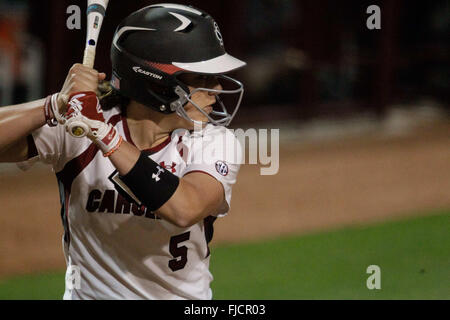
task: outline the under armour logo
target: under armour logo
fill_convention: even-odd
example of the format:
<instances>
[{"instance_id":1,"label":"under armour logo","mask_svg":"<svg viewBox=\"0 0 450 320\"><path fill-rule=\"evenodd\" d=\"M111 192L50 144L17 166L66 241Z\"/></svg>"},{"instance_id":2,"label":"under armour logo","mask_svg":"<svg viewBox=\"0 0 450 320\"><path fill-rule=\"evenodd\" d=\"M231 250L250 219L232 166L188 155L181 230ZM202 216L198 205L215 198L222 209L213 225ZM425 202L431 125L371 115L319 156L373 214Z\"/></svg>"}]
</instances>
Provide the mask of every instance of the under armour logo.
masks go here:
<instances>
[{"instance_id":1,"label":"under armour logo","mask_svg":"<svg viewBox=\"0 0 450 320\"><path fill-rule=\"evenodd\" d=\"M157 166L158 172L153 174L152 173L152 178L155 179L156 182L160 181L160 179L159 175L163 172L164 172L164 169L159 166Z\"/></svg>"},{"instance_id":2,"label":"under armour logo","mask_svg":"<svg viewBox=\"0 0 450 320\"><path fill-rule=\"evenodd\" d=\"M175 173L176 171L176 163L174 162L173 161L171 165L165 165L165 162L164 161L160 162L160 165L166 169L172 171L170 172Z\"/></svg>"}]
</instances>

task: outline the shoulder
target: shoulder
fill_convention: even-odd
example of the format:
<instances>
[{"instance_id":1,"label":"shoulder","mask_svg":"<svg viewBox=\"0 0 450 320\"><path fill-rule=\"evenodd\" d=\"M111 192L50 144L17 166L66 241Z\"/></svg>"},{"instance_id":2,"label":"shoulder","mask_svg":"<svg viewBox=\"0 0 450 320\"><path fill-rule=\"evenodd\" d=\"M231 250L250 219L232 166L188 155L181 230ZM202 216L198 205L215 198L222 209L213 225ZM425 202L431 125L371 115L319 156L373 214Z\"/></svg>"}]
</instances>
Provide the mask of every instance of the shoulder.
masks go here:
<instances>
[{"instance_id":1,"label":"shoulder","mask_svg":"<svg viewBox=\"0 0 450 320\"><path fill-rule=\"evenodd\" d=\"M218 126L209 124L201 130L197 132L191 133L192 139L202 139L206 141L211 141L216 143L219 142L238 143L238 141L233 130L231 130L223 126Z\"/></svg>"},{"instance_id":2,"label":"shoulder","mask_svg":"<svg viewBox=\"0 0 450 320\"><path fill-rule=\"evenodd\" d=\"M203 153L203 157L207 156L230 163L241 164L243 154L242 145L236 136L234 131L222 126L217 126L209 124L198 132L191 133L191 142L192 148L196 153L201 149Z\"/></svg>"},{"instance_id":3,"label":"shoulder","mask_svg":"<svg viewBox=\"0 0 450 320\"><path fill-rule=\"evenodd\" d=\"M237 137L234 131L223 126L217 126L209 124L204 128L204 137L210 137L210 140L216 144L225 145L227 149L232 147L240 150L242 147L240 140Z\"/></svg>"},{"instance_id":4,"label":"shoulder","mask_svg":"<svg viewBox=\"0 0 450 320\"><path fill-rule=\"evenodd\" d=\"M202 131L207 135L221 136L230 135L234 135L234 132L231 130L223 126L214 125L212 124L208 124Z\"/></svg>"}]
</instances>

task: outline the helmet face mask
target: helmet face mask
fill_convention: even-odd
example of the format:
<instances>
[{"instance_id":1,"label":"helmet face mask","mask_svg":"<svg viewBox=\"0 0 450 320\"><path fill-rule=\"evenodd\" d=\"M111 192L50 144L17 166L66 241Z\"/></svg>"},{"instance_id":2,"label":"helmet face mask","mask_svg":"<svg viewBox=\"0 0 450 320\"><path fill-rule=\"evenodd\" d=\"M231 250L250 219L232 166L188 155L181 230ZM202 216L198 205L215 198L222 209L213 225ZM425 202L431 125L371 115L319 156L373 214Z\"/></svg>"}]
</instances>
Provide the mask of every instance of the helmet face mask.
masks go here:
<instances>
[{"instance_id":1,"label":"helmet face mask","mask_svg":"<svg viewBox=\"0 0 450 320\"><path fill-rule=\"evenodd\" d=\"M185 119L195 123L195 120L189 116L184 108L187 102L191 103L192 105L208 119L208 123L211 123L215 125L220 125L227 126L230 124L238 110L243 96L244 91L242 83L230 77L223 75L219 75L214 77L226 81L232 84L236 88L230 89L219 89L203 87L197 87L190 92L186 92L182 87L178 86L175 91L180 98L171 104L171 110L175 111L177 114ZM214 94L216 98L216 105L208 115L191 97L198 92L205 92L208 94ZM238 94L238 100L231 113L228 111L223 101L220 97L221 94ZM220 110L216 110L220 108Z\"/></svg>"},{"instance_id":2,"label":"helmet face mask","mask_svg":"<svg viewBox=\"0 0 450 320\"><path fill-rule=\"evenodd\" d=\"M133 13L123 20L116 30L111 49L111 57L113 69L111 84L113 88L125 96L166 115L175 112L180 116L195 123L183 108L190 103L206 116L209 122L218 125L228 125L236 114L243 96L243 84L223 74L242 68L246 63L226 54L223 44L223 40L216 22L206 13L191 7L173 4L159 4L146 7ZM235 88L228 90L197 86L190 92L188 84L179 79L185 74L196 74L216 77L218 80L230 82ZM209 115L191 98L198 91L203 91L216 96L216 107ZM229 114L219 94L239 94L238 101L233 111Z\"/></svg>"}]
</instances>

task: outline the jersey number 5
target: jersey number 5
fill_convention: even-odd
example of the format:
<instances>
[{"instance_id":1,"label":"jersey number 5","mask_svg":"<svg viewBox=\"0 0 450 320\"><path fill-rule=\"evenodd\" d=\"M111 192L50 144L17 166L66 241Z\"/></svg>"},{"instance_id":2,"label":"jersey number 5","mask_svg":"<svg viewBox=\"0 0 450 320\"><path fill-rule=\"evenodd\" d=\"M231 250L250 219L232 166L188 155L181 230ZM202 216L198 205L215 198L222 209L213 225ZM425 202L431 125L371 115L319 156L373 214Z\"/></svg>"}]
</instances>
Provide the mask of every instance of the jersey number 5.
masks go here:
<instances>
[{"instance_id":1,"label":"jersey number 5","mask_svg":"<svg viewBox=\"0 0 450 320\"><path fill-rule=\"evenodd\" d=\"M169 248L170 252L175 259L170 260L168 264L169 268L174 272L184 268L187 262L187 254L188 248L184 245L179 247L178 245L182 242L189 240L190 236L190 231L182 234L171 237L170 242Z\"/></svg>"}]
</instances>

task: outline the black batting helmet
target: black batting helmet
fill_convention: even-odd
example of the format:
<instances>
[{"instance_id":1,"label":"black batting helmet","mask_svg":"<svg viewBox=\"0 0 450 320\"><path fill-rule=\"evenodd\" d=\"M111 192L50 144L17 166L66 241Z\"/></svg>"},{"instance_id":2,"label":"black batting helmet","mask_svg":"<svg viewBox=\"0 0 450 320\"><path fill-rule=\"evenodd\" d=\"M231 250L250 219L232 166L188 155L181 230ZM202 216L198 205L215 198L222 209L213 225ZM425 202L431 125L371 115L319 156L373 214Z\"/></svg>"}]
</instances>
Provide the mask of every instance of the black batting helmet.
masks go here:
<instances>
[{"instance_id":1,"label":"black batting helmet","mask_svg":"<svg viewBox=\"0 0 450 320\"><path fill-rule=\"evenodd\" d=\"M184 110L184 105L189 101L208 117L209 121L215 124L228 125L234 116L239 106L243 92L243 86L239 81L223 75L244 66L245 62L237 59L226 53L222 36L217 24L211 16L200 10L189 6L165 3L147 6L131 14L120 23L115 32L111 49L111 56L113 72L111 81L112 87L123 95L140 103L166 114L176 112L181 116L192 121ZM177 77L184 73L193 73L205 75L213 75L232 82L236 88L231 90L217 90L205 88L198 88L194 91L201 90L211 91L216 94L227 93L235 93L240 94L238 102L233 113L228 113L221 99L216 96L222 110L213 110L209 116L190 99L193 92L189 92L188 86Z\"/></svg>"}]
</instances>

